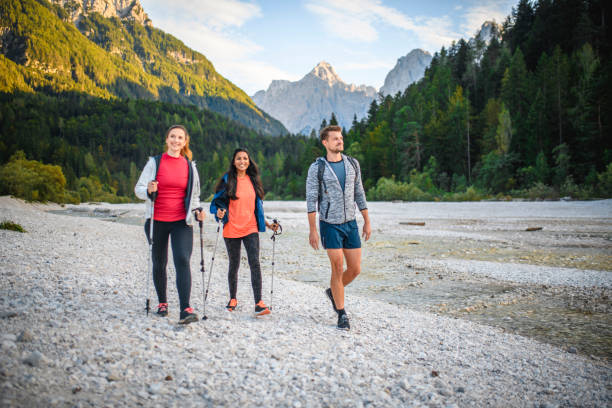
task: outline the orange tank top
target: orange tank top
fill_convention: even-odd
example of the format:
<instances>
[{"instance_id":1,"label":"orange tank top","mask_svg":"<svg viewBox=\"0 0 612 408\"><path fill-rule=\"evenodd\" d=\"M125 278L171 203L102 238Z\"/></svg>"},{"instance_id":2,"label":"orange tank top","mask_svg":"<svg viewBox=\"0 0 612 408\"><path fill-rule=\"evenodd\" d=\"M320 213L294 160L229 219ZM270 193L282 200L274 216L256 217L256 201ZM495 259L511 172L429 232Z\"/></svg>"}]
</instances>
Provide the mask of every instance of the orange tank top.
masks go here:
<instances>
[{"instance_id":1,"label":"orange tank top","mask_svg":"<svg viewBox=\"0 0 612 408\"><path fill-rule=\"evenodd\" d=\"M254 188L249 177L245 176L241 178L237 177L237 183L236 194L237 200L230 199L228 213L229 218L223 229L223 237L228 238L241 238L258 231L257 223L255 215L255 204L256 196Z\"/></svg>"}]
</instances>

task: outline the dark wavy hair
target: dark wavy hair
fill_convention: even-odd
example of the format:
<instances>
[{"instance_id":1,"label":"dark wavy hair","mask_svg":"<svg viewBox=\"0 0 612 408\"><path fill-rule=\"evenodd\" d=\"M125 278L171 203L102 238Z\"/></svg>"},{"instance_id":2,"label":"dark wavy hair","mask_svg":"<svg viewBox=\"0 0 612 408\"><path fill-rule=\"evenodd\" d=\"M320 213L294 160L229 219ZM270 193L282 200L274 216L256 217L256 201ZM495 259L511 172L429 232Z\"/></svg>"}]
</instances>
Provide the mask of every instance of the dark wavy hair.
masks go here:
<instances>
[{"instance_id":1,"label":"dark wavy hair","mask_svg":"<svg viewBox=\"0 0 612 408\"><path fill-rule=\"evenodd\" d=\"M239 199L236 195L237 181L237 170L234 162L237 154L241 152L245 152L249 159L249 165L245 172L250 178L256 194L262 201L264 197L264 191L259 169L257 165L253 160L249 152L244 148L237 148L233 153L228 172L227 171L228 176L226 189L228 197L233 200ZM223 181L223 176L218 182L215 188L215 191L219 191L222 187Z\"/></svg>"}]
</instances>

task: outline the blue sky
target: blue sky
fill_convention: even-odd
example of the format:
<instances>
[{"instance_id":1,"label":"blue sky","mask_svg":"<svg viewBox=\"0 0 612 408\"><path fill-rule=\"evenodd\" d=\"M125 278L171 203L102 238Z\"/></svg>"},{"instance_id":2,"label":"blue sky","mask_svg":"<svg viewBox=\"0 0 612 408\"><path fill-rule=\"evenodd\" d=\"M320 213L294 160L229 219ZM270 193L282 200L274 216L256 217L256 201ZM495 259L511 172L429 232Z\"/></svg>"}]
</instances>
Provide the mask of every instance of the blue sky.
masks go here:
<instances>
[{"instance_id":1,"label":"blue sky","mask_svg":"<svg viewBox=\"0 0 612 408\"><path fill-rule=\"evenodd\" d=\"M415 48L421 48L433 53L459 39L472 37L484 21L493 20L501 24L519 0L469 0L463 1L441 0L292 0L172 0L141 0L142 5L155 26L177 37L190 47L204 54L221 74L251 95L261 89L266 89L273 79L299 80L322 60L329 62L344 81L358 85L365 84L379 88L383 85L386 74L393 68L399 58Z\"/></svg>"}]
</instances>

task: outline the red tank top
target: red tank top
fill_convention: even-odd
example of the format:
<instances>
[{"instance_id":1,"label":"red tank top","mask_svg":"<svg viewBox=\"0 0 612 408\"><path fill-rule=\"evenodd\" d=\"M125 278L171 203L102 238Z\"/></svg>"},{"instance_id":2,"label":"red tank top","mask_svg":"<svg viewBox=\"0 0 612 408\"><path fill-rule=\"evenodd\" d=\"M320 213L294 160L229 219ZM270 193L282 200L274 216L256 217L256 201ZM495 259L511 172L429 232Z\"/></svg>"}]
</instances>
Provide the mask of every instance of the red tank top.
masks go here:
<instances>
[{"instance_id":1,"label":"red tank top","mask_svg":"<svg viewBox=\"0 0 612 408\"><path fill-rule=\"evenodd\" d=\"M182 156L175 158L165 153L162 156L156 178L158 182L158 195L154 204L154 219L158 221L163 221L170 222L186 219L186 213L184 201L188 179L188 163L186 158Z\"/></svg>"}]
</instances>

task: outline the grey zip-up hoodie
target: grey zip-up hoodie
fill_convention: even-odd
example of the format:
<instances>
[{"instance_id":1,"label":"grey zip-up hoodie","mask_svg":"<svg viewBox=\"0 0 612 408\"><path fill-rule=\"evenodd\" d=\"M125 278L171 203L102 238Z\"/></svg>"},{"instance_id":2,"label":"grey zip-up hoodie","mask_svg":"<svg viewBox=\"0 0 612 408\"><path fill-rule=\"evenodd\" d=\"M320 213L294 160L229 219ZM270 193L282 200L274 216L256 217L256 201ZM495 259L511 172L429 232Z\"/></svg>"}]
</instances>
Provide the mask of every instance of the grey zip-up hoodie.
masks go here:
<instances>
[{"instance_id":1,"label":"grey zip-up hoodie","mask_svg":"<svg viewBox=\"0 0 612 408\"><path fill-rule=\"evenodd\" d=\"M155 179L156 175L156 162L154 157L150 157L141 174L134 190L137 197L143 200L146 200L145 215L145 219L151 218L152 208L152 202L148 195L147 187L149 182ZM200 182L195 162L191 161L192 171L192 184L187 189L191 194L188 205L186 209L186 217L185 221L187 225L193 225L194 219L192 210L200 207Z\"/></svg>"},{"instance_id":2,"label":"grey zip-up hoodie","mask_svg":"<svg viewBox=\"0 0 612 408\"><path fill-rule=\"evenodd\" d=\"M319 198L318 165L317 161L322 159L325 163L325 168L322 179L325 183L326 188L322 188L322 193L321 202L319 210L319 220L333 224L341 224L356 219L356 207L361 211L367 209L367 204L365 194L362 183L360 166L357 160L353 159L357 167L356 172L346 155L342 154L346 174L345 187L343 192L337 176L325 158L321 157L316 160L309 168L306 184L306 191L307 211L310 213L316 211Z\"/></svg>"}]
</instances>

